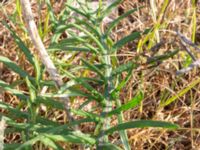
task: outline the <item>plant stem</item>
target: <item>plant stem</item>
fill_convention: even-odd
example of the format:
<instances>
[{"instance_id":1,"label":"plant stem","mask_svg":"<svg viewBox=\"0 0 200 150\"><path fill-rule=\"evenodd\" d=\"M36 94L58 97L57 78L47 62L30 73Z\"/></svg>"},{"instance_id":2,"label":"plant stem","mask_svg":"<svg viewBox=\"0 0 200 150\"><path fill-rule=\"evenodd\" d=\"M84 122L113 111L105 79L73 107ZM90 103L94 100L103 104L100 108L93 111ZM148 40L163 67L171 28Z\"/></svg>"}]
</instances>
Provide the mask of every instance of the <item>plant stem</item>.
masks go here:
<instances>
[{"instance_id":1,"label":"plant stem","mask_svg":"<svg viewBox=\"0 0 200 150\"><path fill-rule=\"evenodd\" d=\"M192 21L192 41L194 44L195 40L196 33L197 21L197 5L195 1L196 0L193 0L192 3L193 12Z\"/></svg>"},{"instance_id":2,"label":"plant stem","mask_svg":"<svg viewBox=\"0 0 200 150\"><path fill-rule=\"evenodd\" d=\"M34 20L33 14L31 9L31 5L29 0L20 0L22 8L24 19L27 26L27 29L29 33L31 40L35 47L38 51L43 64L45 65L46 69L53 81L55 81L56 84L59 89L63 84L62 78L61 77L58 73L58 72L55 66L50 58L42 41L40 37L35 23ZM67 96L66 98L59 99L64 103L65 107L67 116L69 121L73 120L70 112L69 99Z\"/></svg>"},{"instance_id":3,"label":"plant stem","mask_svg":"<svg viewBox=\"0 0 200 150\"><path fill-rule=\"evenodd\" d=\"M105 89L105 99L106 99L105 103L106 105L103 110L104 113L107 113L112 110L112 103L110 99L110 95L112 88L112 81L111 72L112 74L111 60L109 55L105 55L104 58L105 64L108 66L105 71L105 75L107 80L107 83ZM110 118L106 118L104 121L103 128L103 130L105 130L109 128L110 126ZM105 135L103 140L104 142L108 142L108 136Z\"/></svg>"},{"instance_id":4,"label":"plant stem","mask_svg":"<svg viewBox=\"0 0 200 150\"><path fill-rule=\"evenodd\" d=\"M120 132L119 130L120 137L121 139L125 150L131 150L130 146L128 142L128 138L126 130L121 130ZM117 116L118 119L118 123L120 123L118 124L123 123L124 119L123 114L123 112L119 112L121 113ZM120 107L121 105L121 101L118 99L117 98L116 103L117 107Z\"/></svg>"}]
</instances>

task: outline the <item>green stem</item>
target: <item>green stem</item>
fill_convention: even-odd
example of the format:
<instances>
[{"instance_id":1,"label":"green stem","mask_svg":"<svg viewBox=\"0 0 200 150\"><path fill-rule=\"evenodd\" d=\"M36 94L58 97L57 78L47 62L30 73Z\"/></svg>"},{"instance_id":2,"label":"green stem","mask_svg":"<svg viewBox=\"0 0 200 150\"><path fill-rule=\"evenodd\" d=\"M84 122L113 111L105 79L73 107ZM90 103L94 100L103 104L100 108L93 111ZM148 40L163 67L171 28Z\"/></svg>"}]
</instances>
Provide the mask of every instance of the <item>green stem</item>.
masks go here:
<instances>
[{"instance_id":1,"label":"green stem","mask_svg":"<svg viewBox=\"0 0 200 150\"><path fill-rule=\"evenodd\" d=\"M193 4L193 10L192 23L192 42L195 42L196 30L196 25L197 23L196 16L197 12L196 14L197 9L195 8L197 8L194 2Z\"/></svg>"},{"instance_id":2,"label":"green stem","mask_svg":"<svg viewBox=\"0 0 200 150\"><path fill-rule=\"evenodd\" d=\"M104 109L105 114L106 113L112 110L112 103L110 99L110 95L112 88L112 81L111 72L112 74L111 60L109 55L105 55L107 56L104 56L105 62L107 66L110 66L106 68L105 73L107 80L107 84L105 90L106 106ZM108 129L110 126L110 118L106 118L105 121L104 125L104 129Z\"/></svg>"},{"instance_id":3,"label":"green stem","mask_svg":"<svg viewBox=\"0 0 200 150\"><path fill-rule=\"evenodd\" d=\"M131 150L130 146L128 142L128 138L126 130L121 130L120 132L119 130L120 137L124 147L124 150ZM118 118L118 122L119 124L123 123L124 119L123 114L123 112L119 112L121 113L116 117ZM116 101L116 103L117 107L121 107L121 102L118 98Z\"/></svg>"},{"instance_id":4,"label":"green stem","mask_svg":"<svg viewBox=\"0 0 200 150\"><path fill-rule=\"evenodd\" d=\"M111 111L112 109L112 103L110 98L110 94L113 87L112 85L112 81L111 72L112 74L111 60L110 56L106 54L107 55L103 55L102 59L102 63L103 62L108 66L105 70L106 84L104 93L105 101L104 99L105 105L103 107L103 113L105 113L105 114ZM109 118L105 118L103 122L99 122L98 127L98 128L97 132L101 132L103 129L103 131L107 130L110 126L110 118L108 117ZM99 143L103 143L108 142L108 137L109 136L105 135L103 136L99 139ZM103 134L105 133L101 133L99 134Z\"/></svg>"}]
</instances>

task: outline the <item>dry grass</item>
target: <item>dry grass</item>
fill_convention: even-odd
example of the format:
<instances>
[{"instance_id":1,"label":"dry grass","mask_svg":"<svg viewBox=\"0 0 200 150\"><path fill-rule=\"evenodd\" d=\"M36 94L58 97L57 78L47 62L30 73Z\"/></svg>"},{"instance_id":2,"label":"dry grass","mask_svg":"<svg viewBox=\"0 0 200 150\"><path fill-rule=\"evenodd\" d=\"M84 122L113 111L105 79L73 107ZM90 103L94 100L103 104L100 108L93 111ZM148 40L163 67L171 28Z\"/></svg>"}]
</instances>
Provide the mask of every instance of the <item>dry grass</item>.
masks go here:
<instances>
[{"instance_id":1,"label":"dry grass","mask_svg":"<svg viewBox=\"0 0 200 150\"><path fill-rule=\"evenodd\" d=\"M118 56L120 63L123 63L138 58L140 63L143 64L148 56L163 54L170 50L178 48L181 50L178 55L152 67L145 65L134 72L132 78L127 87L121 95L122 104L124 103L133 96L138 89L141 89L145 94L145 99L140 107L126 112L125 113L125 120L142 119L152 119L169 121L174 122L180 125L181 129L177 131L169 131L154 129L133 129L128 131L129 141L131 144L133 150L141 150L146 149L159 150L163 149L180 150L196 150L200 149L200 102L200 95L199 91L200 85L196 86L190 90L171 104L165 107L159 107L161 102L176 94L180 91L185 88L200 75L199 69L195 69L186 75L176 76L176 71L182 68L186 58L186 54L180 44L180 42L174 33L177 29L187 37L190 38L192 35L192 8L190 0L172 0L166 10L162 17L161 24L164 26L158 30L158 36L163 43L160 48L155 54L149 50L147 45L149 41L147 41L141 50L137 52L138 40L130 43L119 51ZM153 27L156 23L151 14L152 9L148 1L134 0L124 0L124 2L118 7L119 15L128 10L137 6L144 6L146 7L130 16L122 22L119 25L112 34L113 39L117 40L134 31L144 31L145 29ZM19 49L18 49L9 33L1 24L0 26L0 54L7 57L16 62L26 70L32 73L32 69L26 61ZM18 76L14 74L0 63L0 79L10 83L17 80ZM15 1L7 1L0 10L0 14L5 14L0 16L0 19L7 20L5 15L11 16L14 12L15 5ZM17 98L7 93L0 93L3 101L15 106L19 103ZM62 121L63 123L63 113L54 111L48 114L50 118ZM200 13L197 13L197 20L196 43L200 44ZM30 42L27 36L23 34L20 26L13 25L11 24L17 33L22 36L24 40L30 45ZM16 135L8 135L4 142L18 141L20 136ZM161 9L163 0L156 0L158 4L157 7L157 16ZM55 3L55 12L58 12L62 2L62 1ZM86 131L94 130L86 125L83 125L81 130ZM118 141L118 135L110 137L114 142ZM34 3L32 8L37 9L36 3ZM44 18L45 16L45 7L42 12ZM194 52L196 57L198 58L200 54ZM77 99L75 105L82 101ZM43 40L48 42L48 36ZM200 4L198 8L197 12L200 12ZM17 87L26 91L23 87ZM115 125L115 119L111 122ZM140 56L142 52L145 56ZM19 15L15 17L19 19ZM155 43L159 39L155 39Z\"/></svg>"}]
</instances>

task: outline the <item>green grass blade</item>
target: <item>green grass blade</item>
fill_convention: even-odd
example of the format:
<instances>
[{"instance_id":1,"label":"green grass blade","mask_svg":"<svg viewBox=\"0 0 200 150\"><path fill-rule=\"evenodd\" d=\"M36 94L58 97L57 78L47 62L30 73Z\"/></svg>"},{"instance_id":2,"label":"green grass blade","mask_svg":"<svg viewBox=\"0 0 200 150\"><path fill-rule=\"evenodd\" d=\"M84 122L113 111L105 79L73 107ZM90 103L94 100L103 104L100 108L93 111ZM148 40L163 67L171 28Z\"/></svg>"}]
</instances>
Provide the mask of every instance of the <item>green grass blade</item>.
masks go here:
<instances>
[{"instance_id":1,"label":"green grass blade","mask_svg":"<svg viewBox=\"0 0 200 150\"><path fill-rule=\"evenodd\" d=\"M38 87L42 86L40 85L40 81L42 81L42 74L43 72L42 67L39 62L39 60L35 57L34 61L35 59L35 66L34 64L35 68L35 74L36 78L35 76L35 81Z\"/></svg>"},{"instance_id":2,"label":"green grass blade","mask_svg":"<svg viewBox=\"0 0 200 150\"><path fill-rule=\"evenodd\" d=\"M121 15L111 23L108 27L107 32L106 30L106 35L109 35L113 28L117 26L119 22L123 19L136 11L138 11L141 7L137 8L135 8L130 10L126 12L122 15Z\"/></svg>"},{"instance_id":3,"label":"green grass blade","mask_svg":"<svg viewBox=\"0 0 200 150\"><path fill-rule=\"evenodd\" d=\"M88 23L88 21L85 21L76 17L75 16L76 22L76 24L83 25L92 33L99 38L101 38L101 36L99 32L97 27L92 25L93 24Z\"/></svg>"},{"instance_id":4,"label":"green grass blade","mask_svg":"<svg viewBox=\"0 0 200 150\"><path fill-rule=\"evenodd\" d=\"M0 80L0 87L4 90L11 93L16 96L23 100L25 100L29 99L29 96L22 94L24 93L20 91L15 89L11 86L4 82L5 81ZM45 105L53 108L64 109L64 107L62 103L49 98L41 97L42 96L37 96L37 99L38 103L42 103L45 104Z\"/></svg>"},{"instance_id":5,"label":"green grass blade","mask_svg":"<svg viewBox=\"0 0 200 150\"><path fill-rule=\"evenodd\" d=\"M70 87L68 90L70 91L69 96L71 95L72 96L81 96L89 98L87 99L92 99L97 101L99 102L102 100L98 98L100 97L98 97L94 95L91 95L94 93L86 93L81 90Z\"/></svg>"},{"instance_id":6,"label":"green grass blade","mask_svg":"<svg viewBox=\"0 0 200 150\"><path fill-rule=\"evenodd\" d=\"M97 148L97 150L123 150L121 148L111 143L102 143L104 144L100 144Z\"/></svg>"},{"instance_id":7,"label":"green grass blade","mask_svg":"<svg viewBox=\"0 0 200 150\"><path fill-rule=\"evenodd\" d=\"M23 118L27 119L28 116L29 115L24 112L21 112L20 110L13 107L8 104L4 103L5 102L0 102L0 108L8 111L9 113L7 114L12 114L10 115L14 118L18 117L16 118Z\"/></svg>"},{"instance_id":8,"label":"green grass blade","mask_svg":"<svg viewBox=\"0 0 200 150\"><path fill-rule=\"evenodd\" d=\"M72 37L71 37L60 40L58 44L57 42L55 46L55 43L51 44L49 48L53 47L56 46L54 47L58 46L59 48L59 46L63 47L61 46L72 45L77 45L83 42L84 42L85 38L86 39L88 40L88 36L79 36L79 37L78 39L76 36Z\"/></svg>"},{"instance_id":9,"label":"green grass blade","mask_svg":"<svg viewBox=\"0 0 200 150\"><path fill-rule=\"evenodd\" d=\"M45 0L45 2L46 2L49 13L51 22L54 24L57 24L57 19L54 13L53 9L49 0Z\"/></svg>"},{"instance_id":10,"label":"green grass blade","mask_svg":"<svg viewBox=\"0 0 200 150\"><path fill-rule=\"evenodd\" d=\"M34 66L34 56L33 56L28 48L20 38L10 27L6 22L3 22L3 24L6 28L7 26L7 28L10 32L13 38L18 46L22 51L25 55L28 61Z\"/></svg>"},{"instance_id":11,"label":"green grass blade","mask_svg":"<svg viewBox=\"0 0 200 150\"><path fill-rule=\"evenodd\" d=\"M18 143L13 143L11 144L4 144L4 150L13 150L20 146L22 144Z\"/></svg>"},{"instance_id":12,"label":"green grass blade","mask_svg":"<svg viewBox=\"0 0 200 150\"><path fill-rule=\"evenodd\" d=\"M49 147L53 148L53 150L64 150L62 147L51 139L46 137L47 138L42 138L40 141L45 145Z\"/></svg>"},{"instance_id":13,"label":"green grass blade","mask_svg":"<svg viewBox=\"0 0 200 150\"><path fill-rule=\"evenodd\" d=\"M91 33L79 25L71 23L70 25L69 23L69 26L74 27L83 32L84 33L94 41L102 52L105 52L104 46L102 44L99 40L98 38L97 38Z\"/></svg>"},{"instance_id":14,"label":"green grass blade","mask_svg":"<svg viewBox=\"0 0 200 150\"><path fill-rule=\"evenodd\" d=\"M93 71L98 74L101 78L101 79L105 81L105 77L97 67L92 64L91 64L85 60L83 59L81 59L85 66L92 71Z\"/></svg>"},{"instance_id":15,"label":"green grass blade","mask_svg":"<svg viewBox=\"0 0 200 150\"><path fill-rule=\"evenodd\" d=\"M116 114L120 114L119 113L130 109L135 107L140 104L140 102L144 99L144 95L141 91L139 94L135 96L132 100L118 108L107 113L106 116L106 117L110 117Z\"/></svg>"},{"instance_id":16,"label":"green grass blade","mask_svg":"<svg viewBox=\"0 0 200 150\"><path fill-rule=\"evenodd\" d=\"M24 118L22 119L27 119L29 114L25 112L22 112L16 108L13 107L5 103L1 102L0 103L0 108L6 110L10 111L9 112L8 115L5 116L8 116L13 119L20 119ZM36 119L38 123L45 125L58 125L58 123L51 121L47 119L43 118L39 116L38 115Z\"/></svg>"},{"instance_id":17,"label":"green grass blade","mask_svg":"<svg viewBox=\"0 0 200 150\"><path fill-rule=\"evenodd\" d=\"M15 63L9 59L3 56L0 56L0 62L1 62L7 66L9 68L16 73L20 75L20 77L26 78L25 77L29 76L28 73L23 70Z\"/></svg>"},{"instance_id":18,"label":"green grass blade","mask_svg":"<svg viewBox=\"0 0 200 150\"><path fill-rule=\"evenodd\" d=\"M129 42L134 41L136 39L140 38L141 37L141 33L139 32L134 32L129 35L116 42L113 46L112 52L113 50L113 52L122 47Z\"/></svg>"},{"instance_id":19,"label":"green grass blade","mask_svg":"<svg viewBox=\"0 0 200 150\"><path fill-rule=\"evenodd\" d=\"M119 66L115 69L113 70L111 76L115 76L121 74L122 72L131 70L135 68L136 68L137 65L133 62L129 62L125 64L123 64Z\"/></svg>"},{"instance_id":20,"label":"green grass blade","mask_svg":"<svg viewBox=\"0 0 200 150\"><path fill-rule=\"evenodd\" d=\"M48 97L46 97L42 95L38 96L37 95L37 99L38 103L43 104L48 107L52 108L61 109L59 110L64 110L64 106L62 102L60 102L57 100L52 99L52 96Z\"/></svg>"},{"instance_id":21,"label":"green grass blade","mask_svg":"<svg viewBox=\"0 0 200 150\"><path fill-rule=\"evenodd\" d=\"M91 49L84 47L79 47L65 46L60 47L62 46L55 46L53 47L48 48L48 51L52 52L59 51L70 51L85 52L90 52L91 50Z\"/></svg>"},{"instance_id":22,"label":"green grass blade","mask_svg":"<svg viewBox=\"0 0 200 150\"><path fill-rule=\"evenodd\" d=\"M117 126L112 127L104 132L104 134L108 135L111 134L116 131L124 130L134 128L145 128L149 127L164 128L169 129L173 130L171 129L176 129L180 127L178 125L167 122L161 121L144 120L138 120L140 121L133 121L120 124L116 125Z\"/></svg>"},{"instance_id":23,"label":"green grass blade","mask_svg":"<svg viewBox=\"0 0 200 150\"><path fill-rule=\"evenodd\" d=\"M67 134L65 135L60 135L48 134L44 134L46 138L47 137L53 140L54 141L60 141L65 142L76 143L91 144L91 145L96 143L96 140L95 139L91 137L86 134L84 134L80 132L74 132L68 135Z\"/></svg>"},{"instance_id":24,"label":"green grass blade","mask_svg":"<svg viewBox=\"0 0 200 150\"><path fill-rule=\"evenodd\" d=\"M127 75L125 79L123 79L111 93L112 98L115 99L117 99L115 98L119 95L118 94L120 91L127 83L130 79L132 75L132 70L133 68L129 70Z\"/></svg>"},{"instance_id":25,"label":"green grass blade","mask_svg":"<svg viewBox=\"0 0 200 150\"><path fill-rule=\"evenodd\" d=\"M191 83L185 88L180 91L175 95L170 98L163 103L161 104L161 108L162 107L166 106L170 104L185 94L194 87L198 84L200 83L200 78L199 78L195 80Z\"/></svg>"},{"instance_id":26,"label":"green grass blade","mask_svg":"<svg viewBox=\"0 0 200 150\"><path fill-rule=\"evenodd\" d=\"M116 0L106 8L102 13L101 18L100 16L100 21L102 21L105 17L109 16L110 13L116 8L117 8L117 6L124 0Z\"/></svg>"},{"instance_id":27,"label":"green grass blade","mask_svg":"<svg viewBox=\"0 0 200 150\"><path fill-rule=\"evenodd\" d=\"M88 99L92 99L98 101L102 100L98 98L100 97L97 97L93 95L92 95L89 93L85 93L84 91L71 87L70 87L63 93L50 93L42 94L41 97L48 98L56 98L71 97L78 97L76 96L87 97Z\"/></svg>"},{"instance_id":28,"label":"green grass blade","mask_svg":"<svg viewBox=\"0 0 200 150\"><path fill-rule=\"evenodd\" d=\"M96 98L97 96L99 100L103 100L104 98L104 96L89 84L85 79L86 78L83 78L79 77L81 78L76 78L74 79L77 83L81 85L88 90L89 94L90 92L92 96L93 94ZM105 83L100 84L102 85ZM92 81L92 78L91 79Z\"/></svg>"},{"instance_id":29,"label":"green grass blade","mask_svg":"<svg viewBox=\"0 0 200 150\"><path fill-rule=\"evenodd\" d=\"M26 82L29 92L30 97L29 100L31 100L31 103L35 103L37 95L36 94L36 89L35 88L27 77L26 78Z\"/></svg>"},{"instance_id":30,"label":"green grass blade","mask_svg":"<svg viewBox=\"0 0 200 150\"><path fill-rule=\"evenodd\" d=\"M80 105L79 109L82 109L90 103L93 101L91 100L87 100L85 101Z\"/></svg>"},{"instance_id":31,"label":"green grass blade","mask_svg":"<svg viewBox=\"0 0 200 150\"><path fill-rule=\"evenodd\" d=\"M83 12L78 9L73 7L69 5L66 5L67 7L75 12L80 15L88 19L90 19L90 15Z\"/></svg>"},{"instance_id":32,"label":"green grass blade","mask_svg":"<svg viewBox=\"0 0 200 150\"><path fill-rule=\"evenodd\" d=\"M63 33L66 29L75 28L81 31L82 32L92 40L93 40L102 52L105 52L104 46L102 44L96 36L91 33L86 29L79 25L74 23L72 23L65 25L66 24L59 25L61 26L58 26L55 34L53 38L53 41L57 41L58 37L62 34L60 33ZM84 39L81 39L83 43L86 42L88 42ZM75 35L74 37L76 37Z\"/></svg>"},{"instance_id":33,"label":"green grass blade","mask_svg":"<svg viewBox=\"0 0 200 150\"><path fill-rule=\"evenodd\" d=\"M22 93L22 92L12 88L11 86L4 82L5 81L0 80L0 87L4 90L13 94L14 95L15 95L21 99L24 100L26 100L28 97Z\"/></svg>"},{"instance_id":34,"label":"green grass blade","mask_svg":"<svg viewBox=\"0 0 200 150\"><path fill-rule=\"evenodd\" d=\"M104 81L100 79L94 78L85 77L81 77L76 79L78 80L76 81L80 80L86 82L97 84L102 84L100 85L104 84ZM98 65L97 67L99 68Z\"/></svg>"},{"instance_id":35,"label":"green grass blade","mask_svg":"<svg viewBox=\"0 0 200 150\"><path fill-rule=\"evenodd\" d=\"M36 137L31 139L32 140L29 140L20 145L19 147L15 148L15 150L23 150L27 148L31 148L29 147L33 145L37 142L40 141L44 138L46 138L42 135L40 135Z\"/></svg>"},{"instance_id":36,"label":"green grass blade","mask_svg":"<svg viewBox=\"0 0 200 150\"><path fill-rule=\"evenodd\" d=\"M87 112L82 110L78 110L72 109L71 111L75 114L80 116L88 118L94 120L96 122L98 122L101 118L100 119L99 115L89 112Z\"/></svg>"},{"instance_id":37,"label":"green grass blade","mask_svg":"<svg viewBox=\"0 0 200 150\"><path fill-rule=\"evenodd\" d=\"M178 50L173 50L175 51L170 51L165 54L157 56L152 57L147 59L147 64L152 63L156 63L156 62L165 60L172 57L178 53L180 51Z\"/></svg>"}]
</instances>

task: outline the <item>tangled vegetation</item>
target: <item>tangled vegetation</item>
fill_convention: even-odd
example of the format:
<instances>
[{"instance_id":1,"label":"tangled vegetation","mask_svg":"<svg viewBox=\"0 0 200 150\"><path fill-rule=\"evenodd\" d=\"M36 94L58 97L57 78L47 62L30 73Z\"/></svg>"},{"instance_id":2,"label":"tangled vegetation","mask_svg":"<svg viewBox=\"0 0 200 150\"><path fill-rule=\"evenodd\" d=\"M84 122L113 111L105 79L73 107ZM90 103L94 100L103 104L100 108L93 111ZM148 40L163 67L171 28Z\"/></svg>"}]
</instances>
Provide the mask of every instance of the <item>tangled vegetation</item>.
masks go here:
<instances>
[{"instance_id":1,"label":"tangled vegetation","mask_svg":"<svg viewBox=\"0 0 200 150\"><path fill-rule=\"evenodd\" d=\"M7 150L35 149L41 150L50 149L83 149L116 150L123 149L127 150L136 149L198 149L200 144L199 131L199 93L198 89L200 80L198 67L200 63L198 56L200 39L199 24L199 2L195 0L178 1L160 0L137 1L127 0L100 1L77 0L63 0L59 1L49 0L27 1L29 0L1 1L0 50L0 90L1 130L0 143Z\"/></svg>"}]
</instances>

